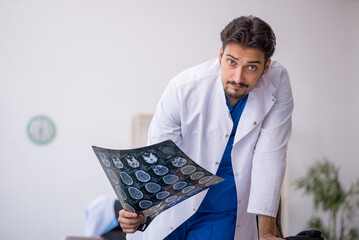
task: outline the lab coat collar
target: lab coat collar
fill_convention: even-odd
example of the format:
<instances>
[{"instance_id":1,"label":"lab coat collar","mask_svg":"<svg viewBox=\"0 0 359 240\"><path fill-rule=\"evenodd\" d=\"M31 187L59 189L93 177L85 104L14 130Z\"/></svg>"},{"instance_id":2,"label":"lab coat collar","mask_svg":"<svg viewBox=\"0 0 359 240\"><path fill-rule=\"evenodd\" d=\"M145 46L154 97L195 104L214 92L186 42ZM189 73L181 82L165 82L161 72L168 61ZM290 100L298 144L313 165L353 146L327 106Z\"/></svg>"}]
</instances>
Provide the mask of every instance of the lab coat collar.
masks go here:
<instances>
[{"instance_id":1,"label":"lab coat collar","mask_svg":"<svg viewBox=\"0 0 359 240\"><path fill-rule=\"evenodd\" d=\"M249 94L248 99L240 120L236 133L233 146L238 142L258 125L261 124L263 120L274 104L276 100L273 94L276 90L275 88L266 77L264 74L259 80L256 86Z\"/></svg>"}]
</instances>

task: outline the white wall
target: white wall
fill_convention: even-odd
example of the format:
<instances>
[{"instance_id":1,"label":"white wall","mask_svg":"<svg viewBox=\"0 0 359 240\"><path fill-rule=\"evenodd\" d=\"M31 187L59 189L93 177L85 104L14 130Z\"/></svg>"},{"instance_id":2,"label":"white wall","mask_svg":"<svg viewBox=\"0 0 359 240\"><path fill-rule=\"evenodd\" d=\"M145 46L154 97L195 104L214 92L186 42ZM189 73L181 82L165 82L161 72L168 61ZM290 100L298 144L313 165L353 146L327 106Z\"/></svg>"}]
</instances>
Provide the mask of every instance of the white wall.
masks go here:
<instances>
[{"instance_id":1,"label":"white wall","mask_svg":"<svg viewBox=\"0 0 359 240\"><path fill-rule=\"evenodd\" d=\"M0 0L0 222L0 238L9 240L18 239L64 239L66 235L83 235L84 207L98 195L115 195L91 149L91 145L118 148L127 148L131 146L131 119L137 113L153 113L158 99L171 77L187 67L216 56L220 45L219 32L232 19L241 15L257 15L271 24L278 38L278 47L274 57L287 67L291 77L295 100L294 127L288 156L287 183L285 190L286 204L287 233L292 235L301 230L311 214L311 199L294 190L292 183L317 159L326 156L340 165L342 178L346 185L358 177L359 110L356 105L359 101L359 75L357 71L359 50L359 2L343 0L274 0L180 1L66 0L58 1L36 0ZM54 120L58 131L54 140L48 145L38 146L30 142L26 135L26 125L35 114L46 114Z\"/></svg>"}]
</instances>

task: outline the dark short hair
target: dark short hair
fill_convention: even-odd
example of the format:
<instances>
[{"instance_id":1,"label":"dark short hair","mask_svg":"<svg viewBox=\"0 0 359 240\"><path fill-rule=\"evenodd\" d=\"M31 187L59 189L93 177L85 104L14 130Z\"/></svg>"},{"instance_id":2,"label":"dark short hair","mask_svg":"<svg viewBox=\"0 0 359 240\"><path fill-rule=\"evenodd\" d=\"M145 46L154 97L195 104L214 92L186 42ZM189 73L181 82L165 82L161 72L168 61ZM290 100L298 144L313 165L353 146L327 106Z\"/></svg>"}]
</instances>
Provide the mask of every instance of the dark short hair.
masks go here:
<instances>
[{"instance_id":1,"label":"dark short hair","mask_svg":"<svg viewBox=\"0 0 359 240\"><path fill-rule=\"evenodd\" d=\"M222 43L223 51L229 43L236 43L244 47L251 47L260 49L264 52L266 61L271 58L275 50L276 42L276 38L274 33L269 25L258 17L250 16L243 16L233 20L224 28L220 34Z\"/></svg>"}]
</instances>

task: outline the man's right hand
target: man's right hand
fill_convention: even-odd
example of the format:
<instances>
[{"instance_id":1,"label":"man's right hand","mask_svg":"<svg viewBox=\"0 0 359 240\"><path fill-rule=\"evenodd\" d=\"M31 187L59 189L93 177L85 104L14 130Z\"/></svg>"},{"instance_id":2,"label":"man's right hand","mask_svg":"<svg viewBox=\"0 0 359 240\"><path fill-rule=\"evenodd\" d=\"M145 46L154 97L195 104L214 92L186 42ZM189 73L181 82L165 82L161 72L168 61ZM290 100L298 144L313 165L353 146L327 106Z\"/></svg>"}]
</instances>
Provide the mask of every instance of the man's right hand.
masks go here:
<instances>
[{"instance_id":1,"label":"man's right hand","mask_svg":"<svg viewBox=\"0 0 359 240\"><path fill-rule=\"evenodd\" d=\"M119 216L118 221L124 233L132 233L136 232L139 226L145 219L145 217L141 214L139 214L132 212L127 211L123 209L119 211Z\"/></svg>"}]
</instances>

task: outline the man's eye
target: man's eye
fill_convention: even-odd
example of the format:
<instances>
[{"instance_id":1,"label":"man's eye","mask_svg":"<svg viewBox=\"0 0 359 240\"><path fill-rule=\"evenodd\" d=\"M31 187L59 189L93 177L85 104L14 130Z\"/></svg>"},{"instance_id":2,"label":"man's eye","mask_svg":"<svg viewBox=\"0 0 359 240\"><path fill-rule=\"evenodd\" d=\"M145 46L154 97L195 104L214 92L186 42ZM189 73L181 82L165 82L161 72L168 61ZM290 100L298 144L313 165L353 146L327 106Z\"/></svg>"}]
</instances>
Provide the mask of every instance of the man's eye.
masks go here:
<instances>
[{"instance_id":1,"label":"man's eye","mask_svg":"<svg viewBox=\"0 0 359 240\"><path fill-rule=\"evenodd\" d=\"M235 65L235 61L231 60L233 59L228 59L227 61L229 65Z\"/></svg>"},{"instance_id":2,"label":"man's eye","mask_svg":"<svg viewBox=\"0 0 359 240\"><path fill-rule=\"evenodd\" d=\"M250 65L249 67L248 65L248 69L253 71L257 69L258 68L254 65Z\"/></svg>"}]
</instances>

